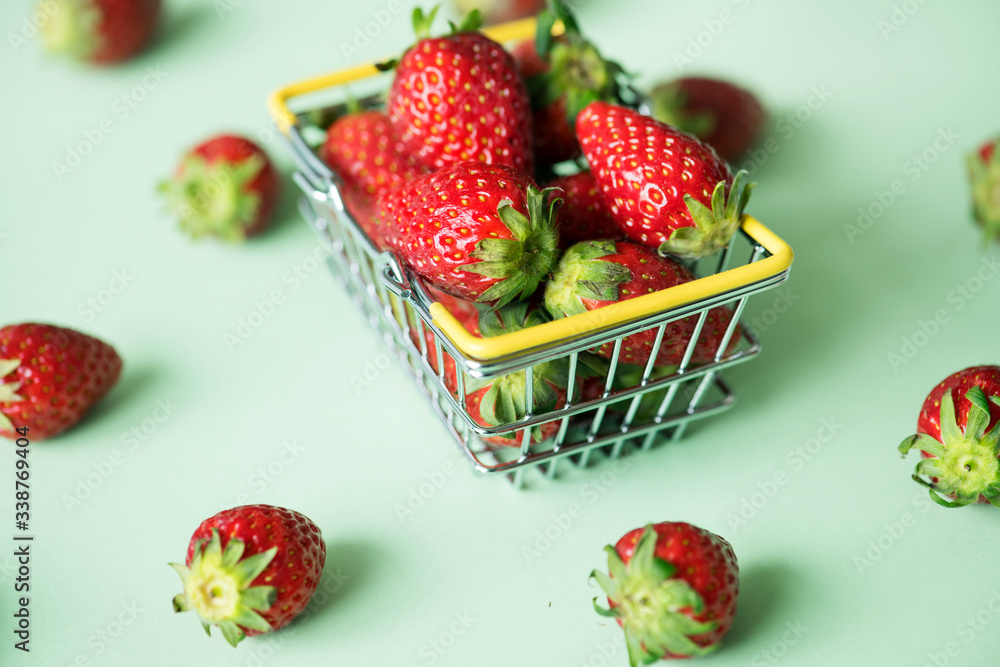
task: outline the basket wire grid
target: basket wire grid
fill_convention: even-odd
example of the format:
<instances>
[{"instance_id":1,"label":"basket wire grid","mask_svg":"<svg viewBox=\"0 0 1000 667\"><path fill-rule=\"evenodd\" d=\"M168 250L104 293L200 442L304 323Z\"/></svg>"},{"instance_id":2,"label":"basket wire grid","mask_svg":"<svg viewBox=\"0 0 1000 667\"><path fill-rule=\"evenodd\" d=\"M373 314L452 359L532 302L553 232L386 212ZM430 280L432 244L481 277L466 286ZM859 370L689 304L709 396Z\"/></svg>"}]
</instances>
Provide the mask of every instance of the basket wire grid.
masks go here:
<instances>
[{"instance_id":1,"label":"basket wire grid","mask_svg":"<svg viewBox=\"0 0 1000 667\"><path fill-rule=\"evenodd\" d=\"M660 439L677 440L691 422L723 412L733 406L736 397L719 372L758 356L760 341L738 320L750 296L785 282L791 262L791 250L760 223L746 215L737 238L715 256L687 264L696 276L710 276L714 287L698 299L624 320L601 316L602 309L564 321L585 320L558 338L537 336L516 349L501 345L489 354L472 354L462 346L464 330L438 305L422 280L390 253L379 251L344 207L338 177L318 158L312 145L322 141L322 125L344 111L344 104L316 106L294 115L287 111L286 98L339 84L329 76L289 86L271 98L276 121L288 141L299 168L292 178L306 195L300 201L300 212L320 238L333 272L390 351L400 360L466 457L480 474L508 476L520 489L527 470L536 469L545 477L554 477L561 462L582 467L589 465L595 450L610 458L622 455L626 447L644 451ZM469 413L465 389L473 382L489 381L512 373L524 373L526 417L516 422L494 427L481 426ZM565 358L570 372L564 405L540 414L532 414L533 375L539 364ZM628 336L648 329L656 332L649 359L637 380L626 387L615 384L622 342ZM697 322L680 364L671 374L658 373L653 365L670 321L697 316ZM711 362L694 365L690 360L710 310L730 303L733 315ZM581 396L579 355L607 344L613 346L607 373L592 395ZM544 423L558 430L541 442L531 436ZM764 260L768 270L729 270L734 262L737 268L752 266ZM449 390L446 358L454 361L456 373ZM362 107L377 105L377 98L361 98ZM739 343L728 353L729 341L739 335ZM498 435L510 444L495 444Z\"/></svg>"}]
</instances>

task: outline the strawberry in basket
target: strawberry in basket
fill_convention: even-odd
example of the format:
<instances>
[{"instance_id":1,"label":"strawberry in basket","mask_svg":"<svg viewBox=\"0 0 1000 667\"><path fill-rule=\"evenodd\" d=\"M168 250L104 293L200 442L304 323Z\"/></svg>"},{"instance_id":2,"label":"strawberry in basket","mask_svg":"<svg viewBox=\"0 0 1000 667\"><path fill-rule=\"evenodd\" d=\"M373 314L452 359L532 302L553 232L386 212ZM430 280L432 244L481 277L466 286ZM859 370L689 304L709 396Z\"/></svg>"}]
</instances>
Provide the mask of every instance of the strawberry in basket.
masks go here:
<instances>
[{"instance_id":1,"label":"strawberry in basket","mask_svg":"<svg viewBox=\"0 0 1000 667\"><path fill-rule=\"evenodd\" d=\"M685 267L670 259L661 257L652 248L627 241L598 240L576 244L566 251L546 288L544 305L554 317L567 317L690 282L694 277ZM718 306L709 312L691 357L691 363L705 363L713 360L732 318L731 310ZM680 365L697 322L697 315L668 323L655 361L656 366ZM640 365L648 362L658 326L626 337L621 345L619 361ZM611 359L614 345L606 342L597 352L601 356ZM726 351L733 351L741 337L738 324Z\"/></svg>"},{"instance_id":2,"label":"strawberry in basket","mask_svg":"<svg viewBox=\"0 0 1000 667\"><path fill-rule=\"evenodd\" d=\"M343 184L340 192L345 206L379 250L385 250L387 246L381 232L375 224L377 198L383 193L399 186L420 175L422 171L415 167L404 157L405 153L392 134L388 117L384 112L375 110L349 112L328 127L326 140L321 150L321 157L340 178Z\"/></svg>"},{"instance_id":3,"label":"strawberry in basket","mask_svg":"<svg viewBox=\"0 0 1000 667\"><path fill-rule=\"evenodd\" d=\"M608 209L599 186L590 172L586 171L557 178L547 184L562 201L559 213L559 223L560 245L565 248L577 242L600 239L610 239L623 237Z\"/></svg>"},{"instance_id":4,"label":"strawberry in basket","mask_svg":"<svg viewBox=\"0 0 1000 667\"><path fill-rule=\"evenodd\" d=\"M467 161L449 166L419 178L382 196L379 203L378 224L389 244L411 268L433 286L455 296L499 307L517 298L524 299L532 295L554 266L558 257L557 200L549 202L549 191L540 191L530 179L511 167Z\"/></svg>"},{"instance_id":5,"label":"strawberry in basket","mask_svg":"<svg viewBox=\"0 0 1000 667\"><path fill-rule=\"evenodd\" d=\"M395 67L395 76L387 96L387 107L390 121L404 151L419 166L433 170L468 160L509 166L526 174L532 174L533 160L531 141L531 107L526 87L511 56L498 44L476 31L481 23L479 12L473 11L445 37L430 38L429 32L436 13L437 7L426 15L418 9L413 13L414 28L419 40L400 59L378 66L385 70Z\"/></svg>"},{"instance_id":6,"label":"strawberry in basket","mask_svg":"<svg viewBox=\"0 0 1000 667\"><path fill-rule=\"evenodd\" d=\"M526 416L526 372L522 370L492 380L479 387L473 387L466 396L468 412L480 426L498 426L518 421ZM537 414L564 407L569 366L565 357L535 365L533 371L533 392L532 413ZM524 303L514 303L498 310L492 310L482 314L480 318L480 327L484 336L491 337L510 333L547 322L551 319L544 311ZM560 422L555 420L531 428L531 443L537 443L554 436L559 428ZM485 442L505 446L520 446L521 434L510 433L484 438Z\"/></svg>"},{"instance_id":7,"label":"strawberry in basket","mask_svg":"<svg viewBox=\"0 0 1000 667\"><path fill-rule=\"evenodd\" d=\"M480 313L478 307L472 302L451 295L431 287L428 290L431 296L445 307L468 332L477 337L481 337L479 322ZM457 368L454 359L443 346L442 351L444 359L444 371L443 378L445 386L453 395L457 395ZM423 333L426 349L426 356L428 364L434 373L439 373L437 348L435 335L428 324L424 324ZM415 322L411 320L410 325L410 337L419 350L419 328Z\"/></svg>"},{"instance_id":8,"label":"strawberry in basket","mask_svg":"<svg viewBox=\"0 0 1000 667\"><path fill-rule=\"evenodd\" d=\"M597 100L617 103L621 101L619 86L625 75L620 65L604 58L593 44L584 38L574 17L563 0L556 0L539 16L537 39L517 44L512 53L527 84L532 104L534 125L533 136L536 161L541 165L548 165L575 158L580 155L580 146L574 131L578 113L591 102ZM565 32L557 38L550 33L557 18L562 21Z\"/></svg>"},{"instance_id":9,"label":"strawberry in basket","mask_svg":"<svg viewBox=\"0 0 1000 667\"><path fill-rule=\"evenodd\" d=\"M756 141L763 127L766 115L758 99L750 92L723 80L701 77L683 77L654 87L650 94L653 107L653 117L697 137L712 147L724 159L731 162L741 157Z\"/></svg>"},{"instance_id":10,"label":"strawberry in basket","mask_svg":"<svg viewBox=\"0 0 1000 667\"><path fill-rule=\"evenodd\" d=\"M614 545L605 547L608 557L608 574L595 569L591 575L606 592L609 609L600 608L594 598L595 609L600 615L615 619L624 630L630 665L634 667L663 659L702 656L713 652L730 629L735 616L739 591L739 566L732 547L726 540L707 530L682 522L663 522L630 531Z\"/></svg>"},{"instance_id":11,"label":"strawberry in basket","mask_svg":"<svg viewBox=\"0 0 1000 667\"><path fill-rule=\"evenodd\" d=\"M603 102L593 102L582 111L577 120L577 134L583 151L601 188L612 215L622 232L630 239L658 249L662 253L694 259L710 255L727 245L739 227L744 209L754 185L748 181L746 171L741 171L733 178L726 163L707 144L670 126L628 109Z\"/></svg>"},{"instance_id":12,"label":"strawberry in basket","mask_svg":"<svg viewBox=\"0 0 1000 667\"><path fill-rule=\"evenodd\" d=\"M978 366L965 369L947 377L932 390L922 405L916 434L908 437L898 447L904 456L912 449L919 449L923 458L917 466L913 479L929 489L930 497L939 504L948 507L958 507L978 502L1000 506L1000 386L1000 366Z\"/></svg>"}]
</instances>

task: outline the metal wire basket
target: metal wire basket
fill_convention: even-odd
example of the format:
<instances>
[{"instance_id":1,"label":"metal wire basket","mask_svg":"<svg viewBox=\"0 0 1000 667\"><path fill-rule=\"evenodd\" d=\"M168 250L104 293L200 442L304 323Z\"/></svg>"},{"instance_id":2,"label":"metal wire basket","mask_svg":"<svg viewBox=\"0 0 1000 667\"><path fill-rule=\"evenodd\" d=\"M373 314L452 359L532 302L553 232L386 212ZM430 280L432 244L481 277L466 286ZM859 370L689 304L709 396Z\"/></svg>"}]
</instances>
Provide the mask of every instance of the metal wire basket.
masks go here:
<instances>
[{"instance_id":1,"label":"metal wire basket","mask_svg":"<svg viewBox=\"0 0 1000 667\"><path fill-rule=\"evenodd\" d=\"M736 325L749 297L786 281L794 254L784 242L754 218L745 215L738 236L717 255L687 265L699 279L669 289L494 338L479 338L467 331L414 274L390 252L379 252L347 211L339 193L339 179L315 154L328 120L343 112L348 83L353 99L359 99L358 88L375 83L383 90L388 82L371 64L288 85L271 96L270 109L277 125L287 139L299 168L293 178L305 194L299 208L329 254L330 267L391 352L398 357L475 470L487 475L507 474L517 487L523 486L528 469L553 478L562 464L588 466L595 451L616 458L627 448L646 450L659 440L677 440L691 422L725 411L736 402L732 390L721 377L721 371L756 357L762 348L746 325ZM493 427L481 426L469 413L465 392L470 383L521 372L525 374L527 417L516 422ZM568 362L570 380L564 406L541 414L532 414L532 378L537 365L562 358ZM669 322L694 316L698 319L680 366L665 374L652 366ZM733 317L711 362L693 365L693 350L711 309L732 303ZM657 332L649 360L624 387L620 381L619 354L624 337L646 330ZM607 375L585 397L578 382L580 354L609 343L613 347ZM535 32L532 19L494 27L485 32L497 42L528 38ZM445 378L447 359L455 361L457 391L452 392ZM554 435L533 443L532 430L544 423ZM338 104L320 103L314 95L336 95ZM378 95L360 96L362 106L377 105ZM505 436L510 444L496 445L497 436ZM728 344L735 334L741 337L734 349ZM298 112L288 109L294 97Z\"/></svg>"}]
</instances>

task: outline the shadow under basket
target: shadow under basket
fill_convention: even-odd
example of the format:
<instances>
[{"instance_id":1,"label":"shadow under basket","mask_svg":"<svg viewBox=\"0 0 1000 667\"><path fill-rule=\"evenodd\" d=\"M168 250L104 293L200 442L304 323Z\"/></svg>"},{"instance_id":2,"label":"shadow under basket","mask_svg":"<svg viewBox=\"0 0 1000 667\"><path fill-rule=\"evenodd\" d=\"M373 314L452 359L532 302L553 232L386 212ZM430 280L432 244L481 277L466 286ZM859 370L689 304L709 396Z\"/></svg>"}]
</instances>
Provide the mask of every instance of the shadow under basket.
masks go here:
<instances>
[{"instance_id":1,"label":"shadow under basket","mask_svg":"<svg viewBox=\"0 0 1000 667\"><path fill-rule=\"evenodd\" d=\"M722 377L722 370L758 356L761 343L739 319L749 297L786 281L794 255L786 244L752 216L744 216L740 230L728 246L713 256L686 263L697 279L688 283L585 313L493 338L473 337L434 297L423 281L389 252L379 252L343 206L338 179L315 154L325 135L325 127L345 111L344 101L350 97L369 107L377 105L377 91L386 89L389 79L370 64L289 85L271 96L271 113L289 144L299 167L293 178L304 193L299 209L329 255L329 267L391 352L398 358L471 465L483 475L507 475L520 489L529 470L538 471L534 477L554 477L562 465L585 466L604 457L613 457L682 437L689 424L732 408L736 398ZM510 374L523 373L530 407L533 373L538 365L562 358L568 363L570 377L564 406L496 427L483 427L471 417L466 400L467 387ZM670 321L691 317L698 319L680 366L668 374L649 363L629 374L631 381L623 384L618 370L622 339L644 330L656 331L650 358L654 360ZM727 305L734 313L712 361L692 364L693 349L711 309ZM612 352L606 376L583 382L579 354L609 344ZM506 24L485 32L501 43L535 34L532 20ZM456 377L445 379L447 363L432 363L450 358L455 362ZM296 112L288 109L294 97Z\"/></svg>"}]
</instances>

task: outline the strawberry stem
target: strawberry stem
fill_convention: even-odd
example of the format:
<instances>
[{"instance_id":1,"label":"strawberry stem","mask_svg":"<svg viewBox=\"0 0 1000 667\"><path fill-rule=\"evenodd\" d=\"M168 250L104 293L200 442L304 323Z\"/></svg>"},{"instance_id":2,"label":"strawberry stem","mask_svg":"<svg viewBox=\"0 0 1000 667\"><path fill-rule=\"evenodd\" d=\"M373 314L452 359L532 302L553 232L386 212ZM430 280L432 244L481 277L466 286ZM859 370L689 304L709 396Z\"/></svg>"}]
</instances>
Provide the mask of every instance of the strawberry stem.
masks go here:
<instances>
[{"instance_id":1,"label":"strawberry stem","mask_svg":"<svg viewBox=\"0 0 1000 667\"><path fill-rule=\"evenodd\" d=\"M711 209L688 194L684 195L684 200L695 223L694 227L682 227L674 230L669 239L660 246L659 253L673 255L686 259L697 259L711 255L727 245L740 226L744 209L756 184L750 181L747 170L740 170L734 178L727 197L727 184L725 180L719 181L712 192Z\"/></svg>"},{"instance_id":2,"label":"strawberry stem","mask_svg":"<svg viewBox=\"0 0 1000 667\"><path fill-rule=\"evenodd\" d=\"M950 390L942 397L940 411L941 443L925 433L909 436L898 447L903 456L912 449L919 449L931 455L918 463L912 478L919 484L928 488L931 499L945 507L961 507L983 499L995 505L1000 505L1000 422L990 431L986 433L991 417L990 403L1000 404L1000 397L987 397L980 387L973 386L965 396L971 403L964 430L957 423L953 396Z\"/></svg>"}]
</instances>

